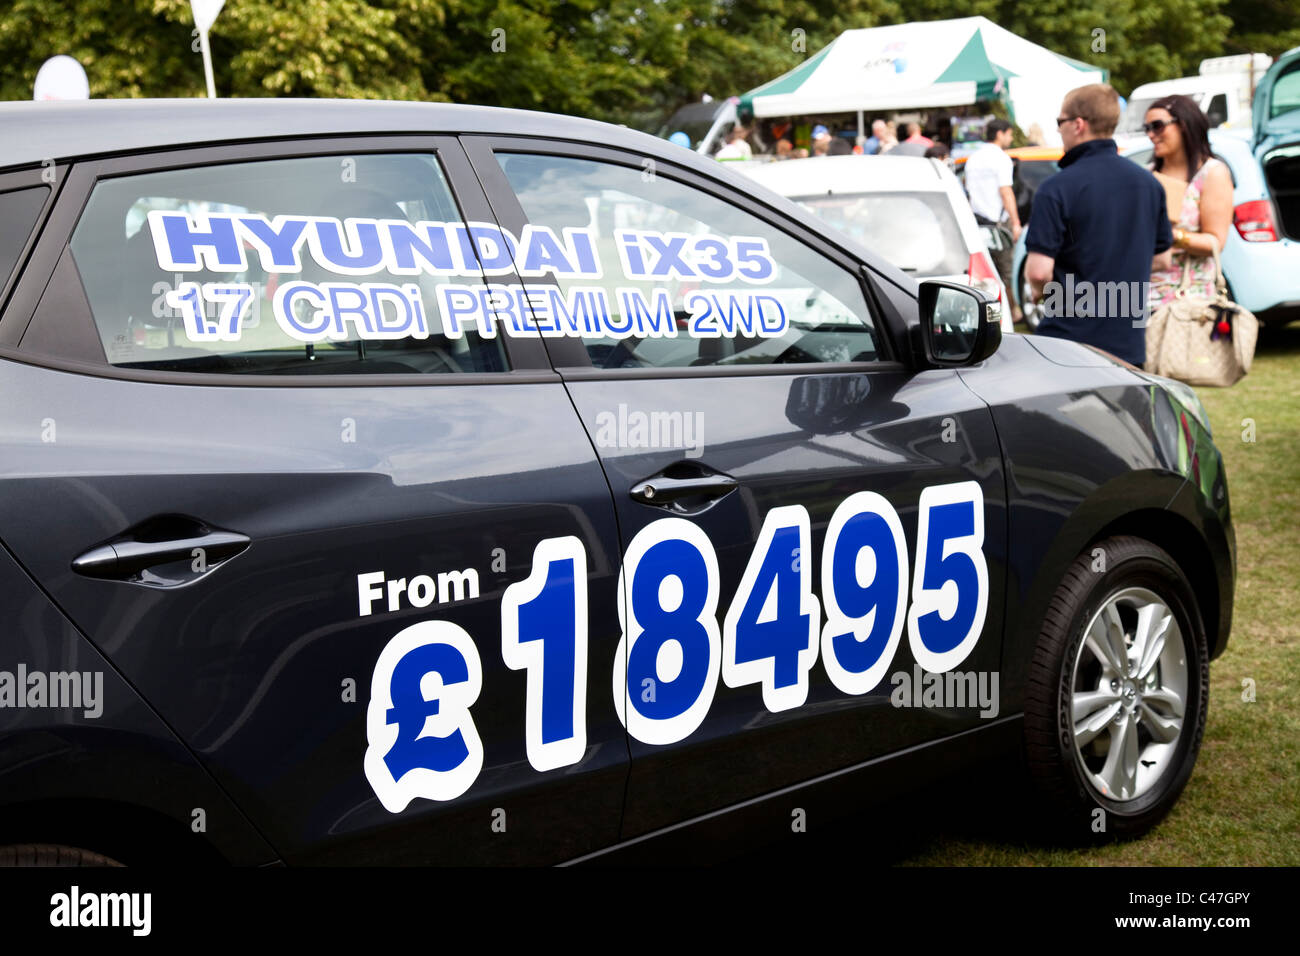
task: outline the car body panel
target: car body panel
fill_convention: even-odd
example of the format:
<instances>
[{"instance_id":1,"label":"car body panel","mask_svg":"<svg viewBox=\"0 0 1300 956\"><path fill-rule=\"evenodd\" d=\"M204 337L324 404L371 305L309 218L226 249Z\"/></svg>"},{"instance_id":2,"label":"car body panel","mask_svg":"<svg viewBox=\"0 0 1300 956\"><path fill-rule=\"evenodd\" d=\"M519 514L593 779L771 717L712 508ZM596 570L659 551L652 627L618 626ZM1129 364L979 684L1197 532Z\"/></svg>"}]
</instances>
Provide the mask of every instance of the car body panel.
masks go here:
<instances>
[{"instance_id":1,"label":"car body panel","mask_svg":"<svg viewBox=\"0 0 1300 956\"><path fill-rule=\"evenodd\" d=\"M53 157L69 169L0 319L0 428L6 452L0 492L0 592L25 610L1 646L0 669L19 659L67 669L102 659L116 710L88 736L75 716L27 713L0 734L8 801L85 798L100 792L61 755L42 780L22 768L26 746L62 754L93 750L101 768L119 757L104 735L133 736L161 755L133 780L118 771L115 793L175 822L200 805L233 829L208 843L235 863L553 863L678 841L791 823L787 795L841 812L888 789L937 778L944 762L1017 746L1027 660L1063 567L1109 534L1146 534L1177 556L1204 590L1217 654L1231 618L1232 532L1221 462L1195 411L1158 382L1080 346L1007 335L991 358L959 370L930 367L922 342L916 280L739 172L652 137L568 117L426 104L212 101L0 106L0 121L26 132L0 145L0 174ZM523 338L509 343L513 372L476 376L285 376L286 380L119 369L107 365L67 243L95 180L147 167L388 148L394 137L432 137L467 158L449 176L467 218L519 228L518 199L490 169L492 144L621 158L734 203L859 279L880 339L880 361L752 367L598 370L574 340ZM697 731L665 746L628 738L616 711L622 558L632 539L663 511L629 497L630 488L682 460L682 449L612 449L599 442L597 415L622 407L705 412L702 460L740 486L692 517L719 555L719 625L772 507L803 505L816 569L830 514L849 493L876 490L897 510L910 566L915 567L921 493L932 485L974 482L982 492L988 603L984 630L960 668L1001 674L996 717L963 708L893 706L891 681L859 696L838 692L817 661L804 705L774 712L755 685L722 682ZM397 633L430 619L465 629L482 660L482 688L471 712L485 749L482 771L460 795L385 810L364 771L372 674ZM578 763L539 772L526 746L528 676L505 663L502 607L508 588L528 580L539 543L569 536L581 541L588 567L587 747ZM149 518L183 515L249 538L248 548L210 568L187 564L178 586L86 577L72 563ZM382 571L384 579L473 568L481 587L436 605L361 611L360 573ZM905 633L890 672L906 671L913 661ZM32 648L48 632L62 635L47 657Z\"/></svg>"},{"instance_id":2,"label":"car body panel","mask_svg":"<svg viewBox=\"0 0 1300 956\"><path fill-rule=\"evenodd\" d=\"M277 859L273 849L141 695L51 602L8 551L0 546L0 602L11 625L6 636L0 682L0 840L75 842L80 837L121 827L120 839L104 848L126 859L142 848L133 841L121 808L155 816L180 858L191 829L227 863L259 866ZM55 683L67 688L60 697Z\"/></svg>"},{"instance_id":3,"label":"car body panel","mask_svg":"<svg viewBox=\"0 0 1300 956\"><path fill-rule=\"evenodd\" d=\"M982 367L961 371L962 380L991 406L1007 463L1009 537L1015 544L1008 580L1006 652L1004 662L1009 707L1021 699L1026 664L1051 595L1066 567L1107 529L1112 529L1127 513L1148 512L1163 516L1177 499L1183 522L1204 534L1216 589L1214 623L1207 623L1212 645L1221 648L1230 625L1232 602L1233 533L1225 487L1219 504L1189 517L1184 490L1193 476L1193 464L1179 450L1185 436L1162 434L1163 396L1144 376L1099 352L1063 339L1013 335ZM1193 420L1196 447L1218 474L1223 474L1219 454ZM1028 351L1043 356L1044 362L1020 364ZM1172 553L1178 537L1173 535L1164 544Z\"/></svg>"}]
</instances>

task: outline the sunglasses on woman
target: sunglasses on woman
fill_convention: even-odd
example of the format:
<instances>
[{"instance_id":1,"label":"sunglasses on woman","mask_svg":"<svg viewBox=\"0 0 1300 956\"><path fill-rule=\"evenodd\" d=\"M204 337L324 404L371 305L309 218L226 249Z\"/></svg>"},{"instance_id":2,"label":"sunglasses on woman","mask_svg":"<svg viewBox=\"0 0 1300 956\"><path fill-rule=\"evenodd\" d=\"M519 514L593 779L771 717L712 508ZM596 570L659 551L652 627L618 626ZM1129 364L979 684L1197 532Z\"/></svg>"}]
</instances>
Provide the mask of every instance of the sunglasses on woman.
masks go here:
<instances>
[{"instance_id":1,"label":"sunglasses on woman","mask_svg":"<svg viewBox=\"0 0 1300 956\"><path fill-rule=\"evenodd\" d=\"M1173 125L1178 121L1174 120L1166 120L1158 119L1151 122L1143 124L1142 129L1147 134L1158 134L1167 126Z\"/></svg>"}]
</instances>

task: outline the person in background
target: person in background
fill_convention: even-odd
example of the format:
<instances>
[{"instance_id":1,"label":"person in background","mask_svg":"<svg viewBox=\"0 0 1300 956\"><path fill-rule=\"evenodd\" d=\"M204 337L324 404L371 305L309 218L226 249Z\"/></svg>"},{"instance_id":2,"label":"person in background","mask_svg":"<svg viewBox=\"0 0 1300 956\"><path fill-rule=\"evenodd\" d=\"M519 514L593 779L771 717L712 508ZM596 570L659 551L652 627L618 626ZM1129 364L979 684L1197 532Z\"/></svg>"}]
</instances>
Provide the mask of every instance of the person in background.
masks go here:
<instances>
[{"instance_id":1,"label":"person in background","mask_svg":"<svg viewBox=\"0 0 1300 956\"><path fill-rule=\"evenodd\" d=\"M831 135L827 127L819 124L814 127L811 134L811 151L813 156L824 156L828 154L829 149L831 142Z\"/></svg>"},{"instance_id":2,"label":"person in background","mask_svg":"<svg viewBox=\"0 0 1300 956\"><path fill-rule=\"evenodd\" d=\"M1213 298L1215 281L1214 250L1222 251L1233 216L1233 182L1227 166L1212 155L1208 137L1208 119L1193 99L1184 95L1171 95L1155 101L1146 111L1144 128L1153 145L1152 170L1187 184L1180 207L1168 210L1171 220L1175 219L1171 268L1153 271L1149 306L1153 310L1171 301L1178 291L1185 266L1190 266L1190 295Z\"/></svg>"},{"instance_id":3,"label":"person in background","mask_svg":"<svg viewBox=\"0 0 1300 956\"><path fill-rule=\"evenodd\" d=\"M715 156L717 160L723 161L738 160L752 160L752 150L747 140L750 131L744 126L738 124L730 131L727 143L719 149Z\"/></svg>"},{"instance_id":4,"label":"person in background","mask_svg":"<svg viewBox=\"0 0 1300 956\"><path fill-rule=\"evenodd\" d=\"M867 155L872 155L880 152L883 140L887 131L886 123L882 120L877 119L871 123L871 130L872 134L863 145L863 153Z\"/></svg>"},{"instance_id":5,"label":"person in background","mask_svg":"<svg viewBox=\"0 0 1300 956\"><path fill-rule=\"evenodd\" d=\"M1013 188L1013 161L1006 152L1012 141L1012 125L1004 119L993 119L985 126L985 139L968 158L965 165L965 183L972 209L979 224L996 226L1002 237L1002 242L991 253L1005 288L1009 291L1014 287L1011 273L1014 257L1014 246L1021 233L1021 224ZM1012 322L1021 321L1021 311L1012 296Z\"/></svg>"},{"instance_id":6,"label":"person in background","mask_svg":"<svg viewBox=\"0 0 1300 956\"><path fill-rule=\"evenodd\" d=\"M793 144L787 139L781 138L776 143L775 152L777 160L784 160L793 158L794 151Z\"/></svg>"},{"instance_id":7,"label":"person in background","mask_svg":"<svg viewBox=\"0 0 1300 956\"><path fill-rule=\"evenodd\" d=\"M906 127L907 131L907 138L902 142L909 143L917 143L922 145L927 148L935 144L934 142L923 134L922 126L916 122L909 122Z\"/></svg>"},{"instance_id":8,"label":"person in background","mask_svg":"<svg viewBox=\"0 0 1300 956\"><path fill-rule=\"evenodd\" d=\"M925 158L929 158L938 159L951 169L953 165L950 156L950 152L948 146L942 142L937 142L923 153Z\"/></svg>"},{"instance_id":9,"label":"person in background","mask_svg":"<svg viewBox=\"0 0 1300 956\"><path fill-rule=\"evenodd\" d=\"M896 125L894 121L888 121L885 125L885 130L880 142L879 154L883 154L887 153L899 144L896 131Z\"/></svg>"},{"instance_id":10,"label":"person in background","mask_svg":"<svg viewBox=\"0 0 1300 956\"><path fill-rule=\"evenodd\" d=\"M852 144L843 136L836 136L831 139L828 151L828 155L834 156L851 155L853 151Z\"/></svg>"},{"instance_id":11,"label":"person in background","mask_svg":"<svg viewBox=\"0 0 1300 956\"><path fill-rule=\"evenodd\" d=\"M1046 180L1036 193L1027 239L1026 275L1037 298L1051 282L1037 334L1071 339L1100 348L1140 368L1145 362L1146 301L1141 293L1153 270L1169 268L1173 240L1163 188L1148 171L1119 156L1112 135L1120 117L1117 93L1107 84L1091 84L1067 93L1057 120L1066 152L1060 161L1060 172Z\"/></svg>"}]
</instances>

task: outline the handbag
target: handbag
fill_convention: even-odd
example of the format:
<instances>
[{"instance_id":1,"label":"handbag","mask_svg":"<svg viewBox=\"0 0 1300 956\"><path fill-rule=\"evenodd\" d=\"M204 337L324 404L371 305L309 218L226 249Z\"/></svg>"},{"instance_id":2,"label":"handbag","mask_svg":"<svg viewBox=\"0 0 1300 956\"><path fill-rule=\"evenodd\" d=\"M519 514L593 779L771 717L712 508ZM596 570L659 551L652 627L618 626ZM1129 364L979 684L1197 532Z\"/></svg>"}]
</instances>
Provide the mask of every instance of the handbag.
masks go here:
<instances>
[{"instance_id":1,"label":"handbag","mask_svg":"<svg viewBox=\"0 0 1300 956\"><path fill-rule=\"evenodd\" d=\"M1181 282L1174 298L1151 314L1146 331L1146 369L1158 375L1179 380L1192 385L1224 387L1233 385L1250 371L1258 335L1258 319L1228 296L1216 243L1213 255L1215 270L1215 296L1209 298L1190 294L1191 262L1185 263Z\"/></svg>"}]
</instances>

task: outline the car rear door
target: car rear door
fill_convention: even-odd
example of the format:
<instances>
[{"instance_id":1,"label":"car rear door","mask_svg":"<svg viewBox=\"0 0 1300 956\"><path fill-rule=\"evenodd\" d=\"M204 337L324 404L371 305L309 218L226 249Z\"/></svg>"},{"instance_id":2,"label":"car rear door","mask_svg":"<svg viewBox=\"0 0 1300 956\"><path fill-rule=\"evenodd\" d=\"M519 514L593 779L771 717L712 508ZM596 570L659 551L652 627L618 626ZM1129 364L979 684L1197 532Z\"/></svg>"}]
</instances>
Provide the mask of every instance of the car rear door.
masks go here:
<instances>
[{"instance_id":1,"label":"car rear door","mask_svg":"<svg viewBox=\"0 0 1300 956\"><path fill-rule=\"evenodd\" d=\"M0 483L0 540L194 753L283 857L299 863L545 862L581 855L616 839L629 761L625 733L606 702L615 652L618 537L608 487L584 430L535 333L493 336L450 326L449 311L468 299L493 312L507 301L479 299L485 268L499 286L519 281L486 226L491 212L454 138L394 136L218 147L77 163L0 323L0 419L5 437Z\"/></svg>"},{"instance_id":2,"label":"car rear door","mask_svg":"<svg viewBox=\"0 0 1300 956\"><path fill-rule=\"evenodd\" d=\"M998 709L922 703L923 672L963 671L991 685L998 669L1006 543L1003 469L989 411L950 371L911 371L884 329L887 302L871 295L857 261L795 222L660 156L568 143L464 137L468 152L502 226L518 235L530 228L590 237L600 256L595 270L555 270L526 279L545 339L613 489L623 548L621 641L607 692L631 736L632 764L623 838L633 837L971 726Z\"/></svg>"}]
</instances>

